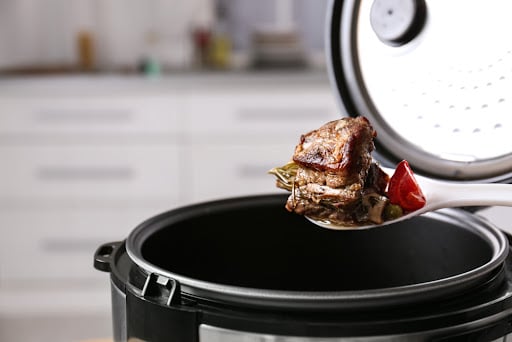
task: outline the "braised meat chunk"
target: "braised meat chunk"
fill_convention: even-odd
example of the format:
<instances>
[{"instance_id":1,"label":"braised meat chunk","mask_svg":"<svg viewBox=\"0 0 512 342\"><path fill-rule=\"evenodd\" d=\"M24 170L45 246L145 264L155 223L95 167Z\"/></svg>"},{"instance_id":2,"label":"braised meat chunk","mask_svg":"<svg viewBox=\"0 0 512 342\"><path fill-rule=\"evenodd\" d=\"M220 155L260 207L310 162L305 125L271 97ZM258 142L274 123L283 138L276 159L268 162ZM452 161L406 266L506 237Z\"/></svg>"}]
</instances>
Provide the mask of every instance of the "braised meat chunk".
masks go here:
<instances>
[{"instance_id":1,"label":"braised meat chunk","mask_svg":"<svg viewBox=\"0 0 512 342\"><path fill-rule=\"evenodd\" d=\"M368 169L371 162L371 153L374 148L373 139L376 135L375 131L372 127L367 119L363 117L345 118L339 120L328 122L318 129L302 135L293 155L293 159L296 163L308 168L335 173L341 177L348 177L355 176L359 171Z\"/></svg>"},{"instance_id":2,"label":"braised meat chunk","mask_svg":"<svg viewBox=\"0 0 512 342\"><path fill-rule=\"evenodd\" d=\"M296 147L293 156L293 161L303 167L305 171L294 180L300 185L304 183L322 183L331 188L337 188L348 185L358 184L362 185L372 160L371 153L374 149L373 138L377 135L365 117L358 117L354 119L346 118L329 122L318 129L301 136L300 142Z\"/></svg>"},{"instance_id":3,"label":"braised meat chunk","mask_svg":"<svg viewBox=\"0 0 512 342\"><path fill-rule=\"evenodd\" d=\"M272 169L270 172L277 177L276 186L291 191L285 206L289 211L315 219L348 226L361 224L369 222L382 223L384 209L389 202L385 194L389 178L372 159L371 153L374 149L374 140L376 132L365 117L348 117L329 122L317 129L302 135L290 162L282 167Z\"/></svg>"}]
</instances>

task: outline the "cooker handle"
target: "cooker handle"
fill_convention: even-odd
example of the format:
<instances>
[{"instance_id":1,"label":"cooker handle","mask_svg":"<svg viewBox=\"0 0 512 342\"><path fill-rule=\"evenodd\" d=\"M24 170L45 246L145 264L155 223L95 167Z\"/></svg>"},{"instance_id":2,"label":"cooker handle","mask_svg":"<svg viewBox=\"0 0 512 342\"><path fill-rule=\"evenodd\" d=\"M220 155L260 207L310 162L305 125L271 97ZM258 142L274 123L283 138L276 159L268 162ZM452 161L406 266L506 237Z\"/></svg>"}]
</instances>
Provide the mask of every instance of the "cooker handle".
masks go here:
<instances>
[{"instance_id":1,"label":"cooker handle","mask_svg":"<svg viewBox=\"0 0 512 342\"><path fill-rule=\"evenodd\" d=\"M96 250L94 257L94 267L98 270L106 272L111 272L111 267L112 257L119 246L121 246L123 242L119 241L117 242L111 242L103 244Z\"/></svg>"},{"instance_id":2,"label":"cooker handle","mask_svg":"<svg viewBox=\"0 0 512 342\"><path fill-rule=\"evenodd\" d=\"M165 305L170 306L174 304L181 304L181 288L180 284L177 280L167 277L159 275L155 273L150 273L146 279L144 286L141 293L144 298L151 298L154 300L158 300L165 303Z\"/></svg>"}]
</instances>

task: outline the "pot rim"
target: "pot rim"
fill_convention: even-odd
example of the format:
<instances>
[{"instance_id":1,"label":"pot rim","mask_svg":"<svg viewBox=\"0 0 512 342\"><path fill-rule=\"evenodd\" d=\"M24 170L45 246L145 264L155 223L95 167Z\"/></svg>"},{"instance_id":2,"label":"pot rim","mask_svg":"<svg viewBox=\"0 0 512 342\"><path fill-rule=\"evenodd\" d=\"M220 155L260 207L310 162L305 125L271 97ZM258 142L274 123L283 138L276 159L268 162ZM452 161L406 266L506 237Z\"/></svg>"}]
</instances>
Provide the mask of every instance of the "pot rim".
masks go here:
<instances>
[{"instance_id":1,"label":"pot rim","mask_svg":"<svg viewBox=\"0 0 512 342\"><path fill-rule=\"evenodd\" d=\"M146 238L170 224L175 223L202 213L235 209L245 205L253 206L259 204L282 203L282 195L257 195L253 196L236 197L200 203L173 209L153 217L140 224L131 232L126 240L126 251L131 260L145 272L165 277L179 282L183 293L206 300L248 306L296 309L351 309L392 305L397 303L406 304L433 299L467 290L490 280L502 269L502 265L507 257L509 244L503 232L483 217L458 209L448 208L424 214L423 216L453 224L463 229L471 230L485 240L492 247L492 257L488 262L469 271L452 276L427 282L387 288L363 290L339 291L302 291L263 289L222 284L195 279L168 271L149 262L142 257L141 248Z\"/></svg>"}]
</instances>

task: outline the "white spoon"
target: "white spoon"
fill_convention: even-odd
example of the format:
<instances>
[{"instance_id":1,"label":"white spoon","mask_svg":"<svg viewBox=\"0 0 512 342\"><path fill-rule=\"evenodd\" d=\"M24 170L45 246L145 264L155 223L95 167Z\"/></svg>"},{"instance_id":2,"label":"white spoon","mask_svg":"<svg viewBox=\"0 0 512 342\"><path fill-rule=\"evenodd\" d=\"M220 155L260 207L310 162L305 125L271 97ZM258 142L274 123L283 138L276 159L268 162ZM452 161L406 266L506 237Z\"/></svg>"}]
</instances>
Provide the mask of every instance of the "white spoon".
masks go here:
<instances>
[{"instance_id":1,"label":"white spoon","mask_svg":"<svg viewBox=\"0 0 512 342\"><path fill-rule=\"evenodd\" d=\"M453 181L442 181L432 179L414 174L415 178L419 185L426 199L426 203L424 207L395 219L385 221L380 224L372 224L348 226L343 226L321 221L315 220L306 216L306 218L318 226L329 229L340 230L356 230L380 227L408 219L421 214L443 208L471 206L512 206L512 184L497 184L493 183L489 184L464 183ZM382 167L380 168L390 176L394 173L393 169Z\"/></svg>"}]
</instances>

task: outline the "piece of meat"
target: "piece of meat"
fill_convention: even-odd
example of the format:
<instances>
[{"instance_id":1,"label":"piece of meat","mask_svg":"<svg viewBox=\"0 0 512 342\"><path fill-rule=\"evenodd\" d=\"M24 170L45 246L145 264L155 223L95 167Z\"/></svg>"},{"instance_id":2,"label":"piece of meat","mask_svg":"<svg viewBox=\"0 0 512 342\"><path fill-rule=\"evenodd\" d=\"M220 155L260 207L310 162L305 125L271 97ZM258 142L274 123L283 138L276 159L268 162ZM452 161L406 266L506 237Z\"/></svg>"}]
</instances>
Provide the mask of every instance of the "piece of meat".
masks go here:
<instances>
[{"instance_id":1,"label":"piece of meat","mask_svg":"<svg viewBox=\"0 0 512 342\"><path fill-rule=\"evenodd\" d=\"M360 116L355 118L348 117L326 123L319 128L301 136L299 144L296 147L293 156L293 161L301 166L326 173L325 180L327 185L333 187L337 187L364 179L372 160L371 153L374 148L373 138L376 137L376 132L365 117Z\"/></svg>"},{"instance_id":2,"label":"piece of meat","mask_svg":"<svg viewBox=\"0 0 512 342\"><path fill-rule=\"evenodd\" d=\"M356 226L371 223L380 224L387 220L399 217L408 210L414 210L425 204L425 198L418 186L406 161L402 161L391 178L372 159L371 154L375 147L373 139L378 135L364 116L353 118L345 118L329 122L317 129L302 135L290 161L283 166L273 168L268 172L276 176L276 186L291 192L285 205L287 210L307 217L341 226Z\"/></svg>"},{"instance_id":3,"label":"piece of meat","mask_svg":"<svg viewBox=\"0 0 512 342\"><path fill-rule=\"evenodd\" d=\"M361 199L362 191L372 160L371 153L374 148L373 139L377 134L365 117L360 116L355 118L345 118L329 122L319 128L301 136L300 141L296 147L292 158L295 163L299 165L294 181L294 188L286 204L286 208L297 213L310 216L314 213L323 212L326 206L340 210L344 207L352 206Z\"/></svg>"}]
</instances>

